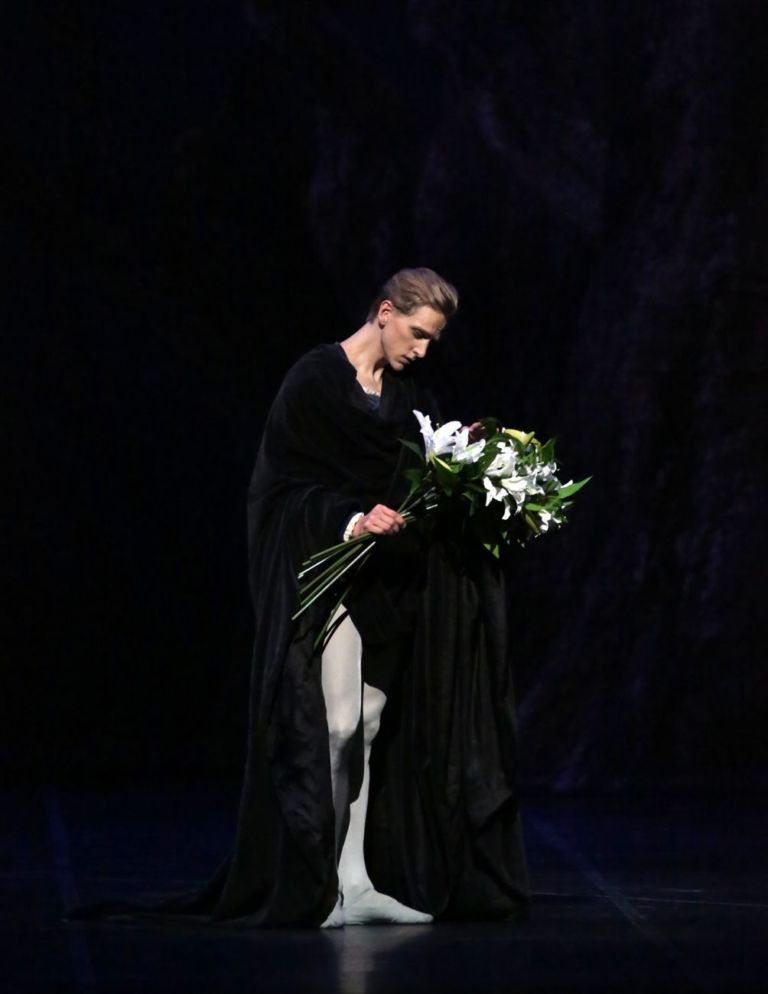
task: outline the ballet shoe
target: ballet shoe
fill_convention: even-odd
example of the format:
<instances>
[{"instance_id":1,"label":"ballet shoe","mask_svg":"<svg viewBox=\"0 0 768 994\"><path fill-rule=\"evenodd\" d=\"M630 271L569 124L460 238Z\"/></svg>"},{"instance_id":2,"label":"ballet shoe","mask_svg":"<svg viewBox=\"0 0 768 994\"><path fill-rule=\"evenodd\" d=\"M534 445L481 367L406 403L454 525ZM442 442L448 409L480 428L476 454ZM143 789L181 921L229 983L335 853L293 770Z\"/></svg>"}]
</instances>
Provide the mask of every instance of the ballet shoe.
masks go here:
<instances>
[{"instance_id":1,"label":"ballet shoe","mask_svg":"<svg viewBox=\"0 0 768 994\"><path fill-rule=\"evenodd\" d=\"M326 919L320 926L322 928L342 928L345 924L345 914L342 902L342 898L339 894L336 904Z\"/></svg>"},{"instance_id":2,"label":"ballet shoe","mask_svg":"<svg viewBox=\"0 0 768 994\"><path fill-rule=\"evenodd\" d=\"M371 887L359 892L353 898L345 897L343 913L346 925L394 924L399 925L419 925L428 924L433 921L432 916L406 906L389 896L379 893Z\"/></svg>"}]
</instances>

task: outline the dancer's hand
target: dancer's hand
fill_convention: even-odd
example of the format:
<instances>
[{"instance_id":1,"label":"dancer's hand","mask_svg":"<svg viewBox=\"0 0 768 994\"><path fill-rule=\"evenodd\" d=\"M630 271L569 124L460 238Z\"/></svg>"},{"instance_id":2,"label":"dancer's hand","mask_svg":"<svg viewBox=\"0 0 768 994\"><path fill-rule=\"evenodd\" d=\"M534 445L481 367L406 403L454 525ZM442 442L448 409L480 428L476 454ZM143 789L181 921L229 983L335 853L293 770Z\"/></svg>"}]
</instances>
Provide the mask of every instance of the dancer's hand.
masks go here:
<instances>
[{"instance_id":1,"label":"dancer's hand","mask_svg":"<svg viewBox=\"0 0 768 994\"><path fill-rule=\"evenodd\" d=\"M470 425L464 427L468 428L469 435L468 436L468 440L470 443L475 442L482 438L485 433L482 423L478 421Z\"/></svg>"},{"instance_id":2,"label":"dancer's hand","mask_svg":"<svg viewBox=\"0 0 768 994\"><path fill-rule=\"evenodd\" d=\"M388 535L398 533L406 524L404 518L395 510L381 504L377 504L369 512L357 520L352 532L352 537L357 537L365 532L369 532L375 535Z\"/></svg>"}]
</instances>

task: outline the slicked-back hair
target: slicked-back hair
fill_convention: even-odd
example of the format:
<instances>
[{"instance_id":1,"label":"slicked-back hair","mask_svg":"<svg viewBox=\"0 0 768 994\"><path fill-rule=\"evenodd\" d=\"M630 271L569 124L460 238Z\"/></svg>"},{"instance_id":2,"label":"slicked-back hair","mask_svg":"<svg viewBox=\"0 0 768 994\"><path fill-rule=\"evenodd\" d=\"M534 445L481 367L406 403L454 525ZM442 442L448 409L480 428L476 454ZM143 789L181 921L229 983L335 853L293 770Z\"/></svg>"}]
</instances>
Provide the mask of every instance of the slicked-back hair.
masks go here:
<instances>
[{"instance_id":1,"label":"slicked-back hair","mask_svg":"<svg viewBox=\"0 0 768 994\"><path fill-rule=\"evenodd\" d=\"M382 287L370 306L367 318L371 322L376 316L383 300L390 300L396 309L406 315L411 314L423 306L427 306L441 313L447 321L455 314L458 308L458 293L454 286L429 268L407 268L399 271L389 278Z\"/></svg>"}]
</instances>

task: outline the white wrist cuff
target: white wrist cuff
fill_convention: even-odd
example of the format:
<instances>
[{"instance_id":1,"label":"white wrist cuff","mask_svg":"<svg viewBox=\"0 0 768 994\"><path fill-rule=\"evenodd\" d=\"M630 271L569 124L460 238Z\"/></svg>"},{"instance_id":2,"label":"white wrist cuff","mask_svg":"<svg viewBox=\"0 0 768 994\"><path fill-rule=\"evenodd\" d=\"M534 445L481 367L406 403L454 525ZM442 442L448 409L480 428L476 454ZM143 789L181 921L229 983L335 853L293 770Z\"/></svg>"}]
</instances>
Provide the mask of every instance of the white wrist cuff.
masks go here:
<instances>
[{"instance_id":1,"label":"white wrist cuff","mask_svg":"<svg viewBox=\"0 0 768 994\"><path fill-rule=\"evenodd\" d=\"M364 516L364 512L356 512L349 520L343 532L343 541L346 542L350 540L355 526L358 520Z\"/></svg>"}]
</instances>

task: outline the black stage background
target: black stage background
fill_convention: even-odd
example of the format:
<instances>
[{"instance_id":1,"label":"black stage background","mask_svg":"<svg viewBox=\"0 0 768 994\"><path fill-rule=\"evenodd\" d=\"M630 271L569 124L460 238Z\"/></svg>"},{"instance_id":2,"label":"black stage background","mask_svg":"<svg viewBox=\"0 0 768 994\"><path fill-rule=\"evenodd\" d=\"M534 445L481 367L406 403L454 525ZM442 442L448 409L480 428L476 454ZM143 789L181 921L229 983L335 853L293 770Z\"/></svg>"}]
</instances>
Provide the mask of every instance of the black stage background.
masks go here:
<instances>
[{"instance_id":1,"label":"black stage background","mask_svg":"<svg viewBox=\"0 0 768 994\"><path fill-rule=\"evenodd\" d=\"M12 589L5 599L14 649L4 652L0 755L5 774L38 780L127 776L238 776L244 747L250 620L245 557L245 493L267 407L288 364L310 346L354 331L377 284L402 265L431 265L456 282L464 298L461 314L428 362L448 414L466 419L489 413L544 436L556 434L569 476L594 475L567 530L520 553L510 575L510 611L520 711L524 785L548 789L752 790L766 783L765 445L763 411L768 310L767 11L764 4L729 0L665 2L302 2L105 4L24 5L6 18L8 101L15 136L5 149L11 314L4 351L14 409L8 455L18 509L10 519Z\"/></svg>"}]
</instances>

